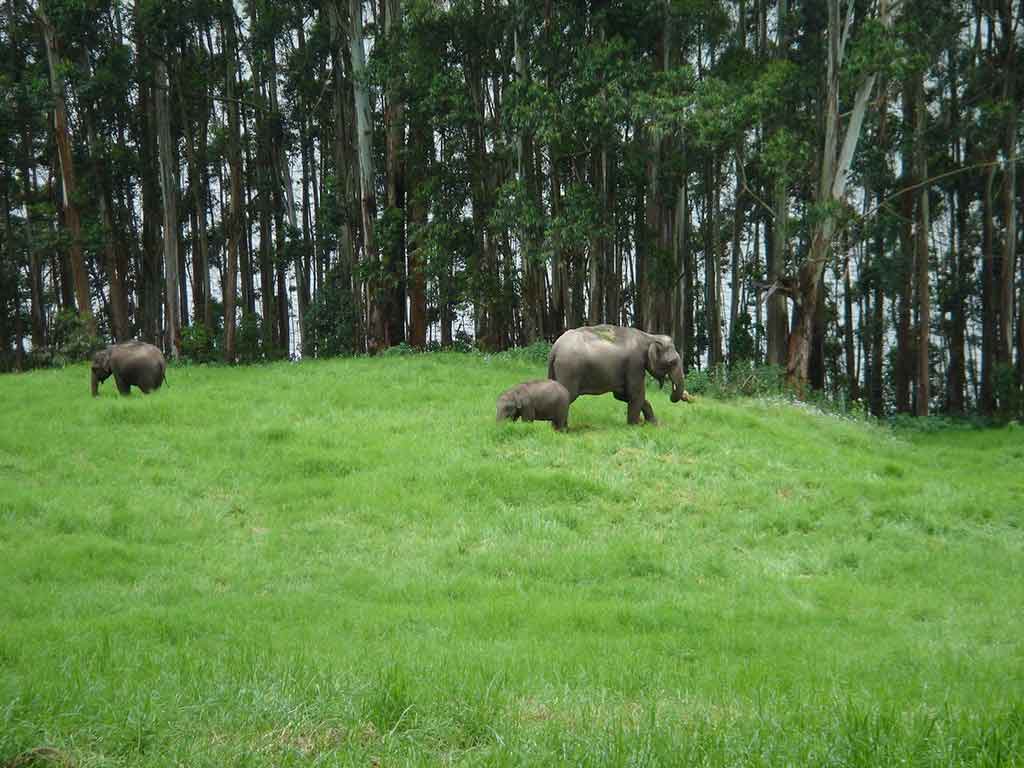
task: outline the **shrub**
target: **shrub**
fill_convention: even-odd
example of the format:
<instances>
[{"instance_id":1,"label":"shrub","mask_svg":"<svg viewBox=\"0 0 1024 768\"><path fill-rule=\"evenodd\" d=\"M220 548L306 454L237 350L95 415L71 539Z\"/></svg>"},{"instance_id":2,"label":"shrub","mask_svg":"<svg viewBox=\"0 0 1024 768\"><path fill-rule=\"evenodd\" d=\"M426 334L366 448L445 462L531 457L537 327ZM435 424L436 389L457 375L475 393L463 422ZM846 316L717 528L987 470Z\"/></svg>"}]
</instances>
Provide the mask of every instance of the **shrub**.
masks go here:
<instances>
[{"instance_id":1,"label":"shrub","mask_svg":"<svg viewBox=\"0 0 1024 768\"><path fill-rule=\"evenodd\" d=\"M90 359L93 353L105 346L105 342L96 335L91 333L79 314L73 310L63 310L54 317L50 339L52 352L51 361L54 366L62 366Z\"/></svg>"},{"instance_id":2,"label":"shrub","mask_svg":"<svg viewBox=\"0 0 1024 768\"><path fill-rule=\"evenodd\" d=\"M259 361L262 357L261 350L261 320L257 314L247 311L243 312L236 339L236 350L237 358L240 363L251 363Z\"/></svg>"},{"instance_id":3,"label":"shrub","mask_svg":"<svg viewBox=\"0 0 1024 768\"><path fill-rule=\"evenodd\" d=\"M208 363L214 361L217 357L213 339L204 325L190 325L182 329L181 336L181 352L184 358L196 363Z\"/></svg>"},{"instance_id":4,"label":"shrub","mask_svg":"<svg viewBox=\"0 0 1024 768\"><path fill-rule=\"evenodd\" d=\"M353 305L347 270L344 270L341 264L337 264L327 274L324 286L317 293L306 314L305 330L308 338L302 340L305 353L319 357L351 354L355 353L356 317Z\"/></svg>"},{"instance_id":5,"label":"shrub","mask_svg":"<svg viewBox=\"0 0 1024 768\"><path fill-rule=\"evenodd\" d=\"M758 365L748 362L741 362L731 365L721 364L713 368L689 372L686 377L686 388L688 392L723 399L738 397L758 397L782 394L784 387L784 370L777 366Z\"/></svg>"},{"instance_id":6,"label":"shrub","mask_svg":"<svg viewBox=\"0 0 1024 768\"><path fill-rule=\"evenodd\" d=\"M411 346L406 342L402 342L399 344L388 348L382 352L382 355L390 357L395 356L402 356L416 354L417 350Z\"/></svg>"},{"instance_id":7,"label":"shrub","mask_svg":"<svg viewBox=\"0 0 1024 768\"><path fill-rule=\"evenodd\" d=\"M466 332L460 328L455 334L451 347L451 351L467 353L474 353L478 351L473 338Z\"/></svg>"},{"instance_id":8,"label":"shrub","mask_svg":"<svg viewBox=\"0 0 1024 768\"><path fill-rule=\"evenodd\" d=\"M999 407L999 417L1003 419L1010 419L1020 414L1022 402L1021 392L1017 385L1016 370L1013 365L1001 363L995 366L994 373L994 391Z\"/></svg>"},{"instance_id":9,"label":"shrub","mask_svg":"<svg viewBox=\"0 0 1024 768\"><path fill-rule=\"evenodd\" d=\"M551 344L544 340L539 340L523 347L513 347L493 354L490 357L497 360L506 360L542 364L546 366L549 352L551 348Z\"/></svg>"}]
</instances>

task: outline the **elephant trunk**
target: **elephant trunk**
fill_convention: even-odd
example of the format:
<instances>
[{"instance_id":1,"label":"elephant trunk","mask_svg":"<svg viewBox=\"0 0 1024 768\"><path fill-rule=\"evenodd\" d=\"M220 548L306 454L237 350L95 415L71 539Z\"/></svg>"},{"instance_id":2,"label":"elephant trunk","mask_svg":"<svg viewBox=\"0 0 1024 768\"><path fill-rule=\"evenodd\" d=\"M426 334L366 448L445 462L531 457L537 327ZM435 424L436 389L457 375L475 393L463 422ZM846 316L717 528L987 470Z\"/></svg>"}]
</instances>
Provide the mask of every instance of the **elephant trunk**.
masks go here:
<instances>
[{"instance_id":1,"label":"elephant trunk","mask_svg":"<svg viewBox=\"0 0 1024 768\"><path fill-rule=\"evenodd\" d=\"M681 362L672 368L669 374L672 384L672 392L670 398L671 402L676 403L683 399L685 395L684 384L684 379Z\"/></svg>"},{"instance_id":2,"label":"elephant trunk","mask_svg":"<svg viewBox=\"0 0 1024 768\"><path fill-rule=\"evenodd\" d=\"M91 376L91 393L93 397L98 396L98 390L99 382L97 374L95 371L92 371Z\"/></svg>"}]
</instances>

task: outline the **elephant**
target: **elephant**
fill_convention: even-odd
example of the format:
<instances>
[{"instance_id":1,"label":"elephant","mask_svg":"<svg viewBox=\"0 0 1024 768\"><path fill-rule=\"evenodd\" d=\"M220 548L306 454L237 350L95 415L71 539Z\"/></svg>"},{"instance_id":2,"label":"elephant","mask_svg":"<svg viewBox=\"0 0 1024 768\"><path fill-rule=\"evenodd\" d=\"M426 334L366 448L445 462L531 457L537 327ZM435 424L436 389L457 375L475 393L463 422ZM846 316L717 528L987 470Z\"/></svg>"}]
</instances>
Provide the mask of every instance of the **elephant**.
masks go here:
<instances>
[{"instance_id":1,"label":"elephant","mask_svg":"<svg viewBox=\"0 0 1024 768\"><path fill-rule=\"evenodd\" d=\"M136 386L145 394L160 388L165 379L166 364L164 356L156 346L140 341L134 340L108 346L94 355L91 370L91 390L93 398L98 395L99 384L113 374L119 392L123 395L128 396L132 386Z\"/></svg>"},{"instance_id":2,"label":"elephant","mask_svg":"<svg viewBox=\"0 0 1024 768\"><path fill-rule=\"evenodd\" d=\"M507 390L497 398L497 423L507 419L529 421L551 421L554 429L558 431L565 431L567 427L569 400L569 392L557 381L545 380L535 380L522 383Z\"/></svg>"},{"instance_id":3,"label":"elephant","mask_svg":"<svg viewBox=\"0 0 1024 768\"><path fill-rule=\"evenodd\" d=\"M617 400L628 403L627 422L632 425L639 424L641 412L647 423L657 424L653 410L645 395L645 374L650 373L661 385L667 376L672 382L671 402L691 400L684 388L684 376L680 357L670 336L650 334L635 328L606 325L569 329L554 342L548 357L548 376L559 382L568 390L570 403L580 395L595 395L611 392Z\"/></svg>"}]
</instances>

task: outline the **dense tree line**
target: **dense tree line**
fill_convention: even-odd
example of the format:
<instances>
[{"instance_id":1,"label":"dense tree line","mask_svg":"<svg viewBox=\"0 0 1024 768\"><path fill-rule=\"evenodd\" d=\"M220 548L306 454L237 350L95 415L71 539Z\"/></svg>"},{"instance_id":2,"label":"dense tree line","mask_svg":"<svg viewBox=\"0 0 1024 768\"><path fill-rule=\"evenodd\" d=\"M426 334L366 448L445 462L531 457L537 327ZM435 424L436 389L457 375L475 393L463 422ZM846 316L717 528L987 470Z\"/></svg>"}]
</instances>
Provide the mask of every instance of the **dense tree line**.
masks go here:
<instances>
[{"instance_id":1,"label":"dense tree line","mask_svg":"<svg viewBox=\"0 0 1024 768\"><path fill-rule=\"evenodd\" d=\"M9 0L0 11L0 363L6 369L37 365L72 340L143 338L172 354L241 361L298 353L316 356L466 341L491 350L553 338L569 326L610 321L674 335L688 368L747 362L781 366L794 386L830 389L867 402L872 412L1014 412L1024 380L1023 260L1017 259L1022 201L1016 186L1023 4L1005 0L327 0Z\"/></svg>"}]
</instances>

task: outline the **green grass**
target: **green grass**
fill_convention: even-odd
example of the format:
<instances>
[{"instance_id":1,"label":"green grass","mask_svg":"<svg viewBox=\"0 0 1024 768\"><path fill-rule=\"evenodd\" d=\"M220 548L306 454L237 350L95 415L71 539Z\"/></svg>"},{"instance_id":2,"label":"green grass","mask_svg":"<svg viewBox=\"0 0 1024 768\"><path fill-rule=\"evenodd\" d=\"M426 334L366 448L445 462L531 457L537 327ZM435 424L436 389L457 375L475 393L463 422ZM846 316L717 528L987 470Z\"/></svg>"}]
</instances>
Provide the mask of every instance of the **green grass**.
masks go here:
<instances>
[{"instance_id":1,"label":"green grass","mask_svg":"<svg viewBox=\"0 0 1024 768\"><path fill-rule=\"evenodd\" d=\"M624 407L609 396L577 400L565 435L544 423L495 425L493 404L500 390L544 372L540 363L441 354L238 368L174 368L159 394L121 399L109 383L93 401L86 366L0 378L0 765L33 748L52 746L80 766L539 765L1017 765L1024 761L1024 436L1020 429L904 434L779 403L752 401L670 404L665 390L651 394L660 427L627 428Z\"/></svg>"}]
</instances>

